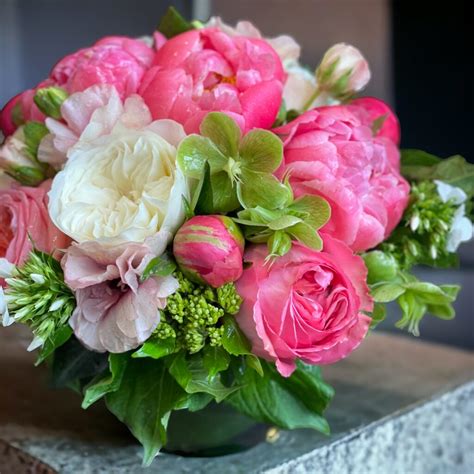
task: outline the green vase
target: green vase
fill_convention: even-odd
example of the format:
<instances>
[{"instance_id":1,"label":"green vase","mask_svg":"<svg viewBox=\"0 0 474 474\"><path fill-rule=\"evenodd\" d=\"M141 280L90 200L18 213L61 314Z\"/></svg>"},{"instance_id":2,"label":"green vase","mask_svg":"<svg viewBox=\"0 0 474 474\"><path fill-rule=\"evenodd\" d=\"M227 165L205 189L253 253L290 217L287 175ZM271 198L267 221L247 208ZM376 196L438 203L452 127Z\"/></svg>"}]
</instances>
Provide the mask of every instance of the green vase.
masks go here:
<instances>
[{"instance_id":1,"label":"green vase","mask_svg":"<svg viewBox=\"0 0 474 474\"><path fill-rule=\"evenodd\" d=\"M206 457L226 455L246 450L265 440L268 426L258 423L224 404L211 403L205 409L195 412L191 412L184 410L172 412L168 426L168 440L165 451L186 456Z\"/></svg>"}]
</instances>

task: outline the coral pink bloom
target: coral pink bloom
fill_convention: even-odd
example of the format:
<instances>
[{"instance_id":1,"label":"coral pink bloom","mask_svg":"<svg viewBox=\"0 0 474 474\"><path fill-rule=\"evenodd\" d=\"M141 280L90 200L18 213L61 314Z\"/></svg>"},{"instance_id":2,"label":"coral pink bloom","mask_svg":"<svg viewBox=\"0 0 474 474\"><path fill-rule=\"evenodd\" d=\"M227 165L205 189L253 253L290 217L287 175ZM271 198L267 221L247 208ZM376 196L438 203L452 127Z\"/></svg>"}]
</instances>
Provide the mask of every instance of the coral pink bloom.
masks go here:
<instances>
[{"instance_id":1,"label":"coral pink bloom","mask_svg":"<svg viewBox=\"0 0 474 474\"><path fill-rule=\"evenodd\" d=\"M305 113L292 122L275 130L285 142L284 153L284 164L278 172L290 171L290 182L297 198L308 193L319 195L328 201L331 206L331 218L323 230L347 244L355 251L362 251L374 247L385 239L397 225L408 202L409 186L400 174L399 151L394 142L385 136L372 136L372 116L360 105L318 107Z\"/></svg>"},{"instance_id":2,"label":"coral pink bloom","mask_svg":"<svg viewBox=\"0 0 474 474\"><path fill-rule=\"evenodd\" d=\"M196 216L187 221L178 231L174 240L173 253L182 271L191 278L201 283L206 283L216 288L236 280L241 276L243 267L242 262L245 241L238 227L229 217L218 215Z\"/></svg>"},{"instance_id":3,"label":"coral pink bloom","mask_svg":"<svg viewBox=\"0 0 474 474\"><path fill-rule=\"evenodd\" d=\"M295 369L295 360L299 359L308 364L332 364L345 357L358 346L367 333L371 319L360 311L371 311L373 305L366 282L367 270L361 258L353 254L345 244L322 233L324 244L323 251L317 252L295 243L290 252L270 265L264 264L268 249L263 245L253 246L245 253L245 261L252 264L237 282L237 290L243 299L240 311L236 318L241 328L252 343L252 351L259 357L276 361L277 370L287 378Z\"/></svg>"},{"instance_id":4,"label":"coral pink bloom","mask_svg":"<svg viewBox=\"0 0 474 474\"><path fill-rule=\"evenodd\" d=\"M121 97L125 98L136 91L145 72L152 62L153 56L153 50L142 41L124 37L107 37L100 40L92 47L83 49L65 57L53 68L50 77L55 84L63 87L70 93L81 91L95 84L107 84L115 86Z\"/></svg>"},{"instance_id":5,"label":"coral pink bloom","mask_svg":"<svg viewBox=\"0 0 474 474\"><path fill-rule=\"evenodd\" d=\"M51 185L51 181L46 181L38 188L15 186L5 189L0 189L0 258L5 258L13 264L22 264L26 259L32 248L30 237L37 249L49 253L55 250L63 249L69 245L70 239L57 229L50 220L47 208L47 194Z\"/></svg>"},{"instance_id":6,"label":"coral pink bloom","mask_svg":"<svg viewBox=\"0 0 474 474\"><path fill-rule=\"evenodd\" d=\"M368 125L372 124L377 120L381 120L381 125L376 136L380 137L383 136L388 138L398 145L400 142L400 125L397 117L386 103L376 98L370 97L362 97L352 101L350 105L355 106L359 114L365 115L364 122Z\"/></svg>"},{"instance_id":7,"label":"coral pink bloom","mask_svg":"<svg viewBox=\"0 0 474 474\"><path fill-rule=\"evenodd\" d=\"M91 241L72 245L67 251L62 261L66 283L75 291L77 306L70 320L70 324L77 338L91 351L121 353L135 348L149 338L160 321L159 309L166 307L166 298L178 288L178 281L171 276L165 277L152 277L143 282L139 281L144 269L154 255L162 253L167 245L161 239L152 237L142 244L133 243L110 247L101 245L98 241Z\"/></svg>"},{"instance_id":8,"label":"coral pink bloom","mask_svg":"<svg viewBox=\"0 0 474 474\"><path fill-rule=\"evenodd\" d=\"M198 132L201 119L210 111L226 112L236 120L244 131L255 127L270 128L275 119L281 103L282 87L285 77L281 61L274 49L265 40L240 36L231 36L215 28L188 31L167 41L157 52L151 69L146 73L139 91L150 109L154 119L170 118L182 123L188 133Z\"/></svg>"}]
</instances>

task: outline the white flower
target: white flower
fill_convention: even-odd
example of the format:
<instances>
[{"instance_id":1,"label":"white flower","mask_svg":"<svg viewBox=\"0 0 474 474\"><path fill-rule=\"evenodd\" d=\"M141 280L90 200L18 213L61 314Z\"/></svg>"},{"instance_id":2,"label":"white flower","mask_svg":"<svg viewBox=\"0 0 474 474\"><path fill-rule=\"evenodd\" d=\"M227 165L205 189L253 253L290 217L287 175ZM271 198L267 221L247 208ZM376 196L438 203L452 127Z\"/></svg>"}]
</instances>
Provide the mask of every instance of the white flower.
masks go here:
<instances>
[{"instance_id":1,"label":"white flower","mask_svg":"<svg viewBox=\"0 0 474 474\"><path fill-rule=\"evenodd\" d=\"M453 186L438 180L434 180L438 193L443 202L451 202L455 205L459 206L455 212L448 235L446 249L449 252L456 252L456 251L461 243L469 241L473 236L473 225L469 218L465 216L465 206L464 204L467 198L466 194L461 188Z\"/></svg>"},{"instance_id":2,"label":"white flower","mask_svg":"<svg viewBox=\"0 0 474 474\"><path fill-rule=\"evenodd\" d=\"M4 291L2 286L0 286L0 315L2 318L2 323L4 327L11 325L14 321L14 319L10 317L8 307L7 301L5 296Z\"/></svg>"},{"instance_id":3,"label":"white flower","mask_svg":"<svg viewBox=\"0 0 474 474\"><path fill-rule=\"evenodd\" d=\"M176 164L176 148L185 135L182 125L170 120L152 121L149 110L139 96L131 96L122 104L114 87L100 86L101 94L105 92L110 95L92 114L89 121L78 137L71 137L72 146L67 152L68 159L64 168L54 179L49 196L49 213L55 225L65 233L78 242L98 240L105 244L116 245L126 242L140 242L160 232L168 242L184 220L183 197L188 197L188 188L186 180ZM69 118L76 107L80 110L88 95L95 94L94 86L83 92L71 95L64 103L62 109L69 109ZM67 136L67 130L61 129L59 124L49 121L48 127L57 131L55 139L61 140Z\"/></svg>"},{"instance_id":4,"label":"white flower","mask_svg":"<svg viewBox=\"0 0 474 474\"><path fill-rule=\"evenodd\" d=\"M368 64L364 57L358 49L350 45L343 43L338 43L330 48L325 54L316 72L317 81L321 88L332 93L336 97L342 96L359 91L365 87L369 81L371 76Z\"/></svg>"},{"instance_id":5,"label":"white flower","mask_svg":"<svg viewBox=\"0 0 474 474\"><path fill-rule=\"evenodd\" d=\"M13 274L13 270L15 269L15 265L10 262L5 258L0 258L0 278L10 278Z\"/></svg>"}]
</instances>

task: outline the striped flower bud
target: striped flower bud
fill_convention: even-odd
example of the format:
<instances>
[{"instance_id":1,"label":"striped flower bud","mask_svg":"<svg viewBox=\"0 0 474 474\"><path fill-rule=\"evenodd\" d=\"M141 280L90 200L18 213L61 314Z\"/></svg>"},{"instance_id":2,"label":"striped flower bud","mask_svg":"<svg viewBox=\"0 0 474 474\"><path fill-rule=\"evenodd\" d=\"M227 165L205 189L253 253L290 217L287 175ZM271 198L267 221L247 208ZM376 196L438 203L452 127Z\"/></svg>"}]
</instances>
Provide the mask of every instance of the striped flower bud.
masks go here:
<instances>
[{"instance_id":1,"label":"striped flower bud","mask_svg":"<svg viewBox=\"0 0 474 474\"><path fill-rule=\"evenodd\" d=\"M217 288L227 283L235 281L241 276L243 269L243 262L244 239L237 225L228 217L217 215L196 216L187 221L178 231L174 240L174 255L181 270L188 278L200 283L205 283Z\"/></svg>"}]
</instances>

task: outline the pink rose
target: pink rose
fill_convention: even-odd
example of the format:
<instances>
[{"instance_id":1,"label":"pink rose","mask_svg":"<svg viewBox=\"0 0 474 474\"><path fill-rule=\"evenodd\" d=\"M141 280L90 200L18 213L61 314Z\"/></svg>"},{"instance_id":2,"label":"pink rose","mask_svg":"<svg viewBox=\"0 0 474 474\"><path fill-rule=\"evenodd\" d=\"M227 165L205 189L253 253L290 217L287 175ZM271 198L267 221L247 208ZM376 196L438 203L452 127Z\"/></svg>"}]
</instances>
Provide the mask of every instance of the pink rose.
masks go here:
<instances>
[{"instance_id":1,"label":"pink rose","mask_svg":"<svg viewBox=\"0 0 474 474\"><path fill-rule=\"evenodd\" d=\"M150 259L166 250L162 240L151 237L143 244L133 243L110 247L106 247L95 241L91 241L72 245L65 254L62 263L66 283L75 291L77 306L70 320L75 335L88 349L100 352L122 353L137 347L150 337L160 321L159 309L166 307L166 298L178 288L178 281L171 276L165 277L151 277L141 283L140 278Z\"/></svg>"},{"instance_id":2,"label":"pink rose","mask_svg":"<svg viewBox=\"0 0 474 474\"><path fill-rule=\"evenodd\" d=\"M297 198L308 193L319 195L328 201L331 206L331 218L324 228L324 231L345 242L355 251L362 251L374 247L385 239L397 225L408 202L409 186L400 173L400 156L396 144L386 136L386 130L382 129L382 135L373 136L371 126L373 121L370 113L357 104L346 106L333 106L317 108L305 113L289 124L274 130L278 134L284 139L284 164L278 172L290 171L290 182Z\"/></svg>"},{"instance_id":3,"label":"pink rose","mask_svg":"<svg viewBox=\"0 0 474 474\"><path fill-rule=\"evenodd\" d=\"M51 185L51 181L46 181L38 188L15 186L5 189L0 189L0 258L5 258L10 262L17 265L23 263L32 249L31 238L36 248L46 253L65 248L69 245L70 239L57 229L50 220L47 208L47 194Z\"/></svg>"},{"instance_id":4,"label":"pink rose","mask_svg":"<svg viewBox=\"0 0 474 474\"><path fill-rule=\"evenodd\" d=\"M55 84L64 88L70 93L81 91L95 84L107 84L115 86L121 97L125 98L131 94L137 92L140 83L145 72L153 60L153 50L142 41L124 37L107 37L98 41L94 46L80 50L62 59L52 70L50 77Z\"/></svg>"},{"instance_id":5,"label":"pink rose","mask_svg":"<svg viewBox=\"0 0 474 474\"><path fill-rule=\"evenodd\" d=\"M242 273L242 263L245 241L238 227L229 217L219 215L211 216L196 216L187 221L178 231L174 240L173 253L182 271L191 278L200 282L204 282L216 288L238 279Z\"/></svg>"},{"instance_id":6,"label":"pink rose","mask_svg":"<svg viewBox=\"0 0 474 474\"><path fill-rule=\"evenodd\" d=\"M282 100L282 85L285 79L282 63L274 49L265 40L240 36L231 36L215 28L190 31L177 36L166 42L156 54L152 67L145 75L139 91L150 109L154 119L170 118L182 123L188 133L199 131L199 125L204 116L210 111L226 112L236 120L244 131L255 127L270 128L276 117Z\"/></svg>"},{"instance_id":7,"label":"pink rose","mask_svg":"<svg viewBox=\"0 0 474 474\"><path fill-rule=\"evenodd\" d=\"M295 369L295 360L299 359L308 364L332 364L345 357L358 346L367 333L371 319L360 311L371 311L372 303L366 283L367 270L361 258L353 254L345 244L323 233L324 251L317 252L295 243L290 252L270 265L265 265L266 247L262 245L252 247L245 253L245 261L252 264L244 273L236 285L243 301L237 320L241 328L252 343L252 350L257 356L274 361L279 372L287 378Z\"/></svg>"}]
</instances>

